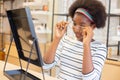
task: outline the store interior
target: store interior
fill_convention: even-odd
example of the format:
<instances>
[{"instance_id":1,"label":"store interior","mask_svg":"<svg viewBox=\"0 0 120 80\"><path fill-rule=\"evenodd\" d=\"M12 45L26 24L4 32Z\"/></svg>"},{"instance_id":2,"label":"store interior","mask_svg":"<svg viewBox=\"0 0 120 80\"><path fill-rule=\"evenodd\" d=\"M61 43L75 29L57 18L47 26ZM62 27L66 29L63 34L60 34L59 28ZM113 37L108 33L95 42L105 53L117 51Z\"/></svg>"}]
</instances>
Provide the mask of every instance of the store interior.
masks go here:
<instances>
[{"instance_id":1,"label":"store interior","mask_svg":"<svg viewBox=\"0 0 120 80\"><path fill-rule=\"evenodd\" d=\"M20 65L19 60L15 43L13 39L12 33L10 27L10 26L6 12L7 11L9 10L22 8L29 7L31 14L34 26L35 32L37 36L41 54L43 56L49 47L53 39L54 33L54 27L58 21L66 21L70 22L71 20L68 14L68 10L70 5L71 5L74 0L0 0L0 61L4 61L6 60L6 56L9 54L7 62L16 65ZM106 9L107 14L107 18L105 27L99 30L96 29L95 32L94 39L98 40L103 43L106 44L108 52L103 70L101 77L101 80L120 80L120 75L119 77L120 71L120 4L120 0L98 0L101 1L103 3ZM44 70L45 74L55 77L58 71L58 66L55 67L49 71L45 71ZM37 72L41 72L41 68L33 64L30 64L30 69L35 71ZM71 27L69 27L67 29L67 33L69 36L75 38L73 37L75 36L70 34L73 33ZM27 63L24 61L21 62L24 64L23 67L26 67ZM70 26L72 24L68 25Z\"/></svg>"}]
</instances>

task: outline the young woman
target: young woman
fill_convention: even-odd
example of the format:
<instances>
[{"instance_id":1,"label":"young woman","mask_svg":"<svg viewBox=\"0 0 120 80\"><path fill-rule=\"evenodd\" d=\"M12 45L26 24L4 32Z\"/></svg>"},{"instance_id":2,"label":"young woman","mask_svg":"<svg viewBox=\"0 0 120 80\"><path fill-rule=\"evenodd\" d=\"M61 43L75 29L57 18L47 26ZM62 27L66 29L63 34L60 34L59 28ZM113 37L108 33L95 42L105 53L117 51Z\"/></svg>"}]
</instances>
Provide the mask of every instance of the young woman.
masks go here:
<instances>
[{"instance_id":1,"label":"young woman","mask_svg":"<svg viewBox=\"0 0 120 80\"><path fill-rule=\"evenodd\" d=\"M51 44L51 45L47 52L44 56L44 61L45 63L44 68L52 68L53 66L58 64L60 66L60 70L58 76L57 74L58 79L63 80L100 80L100 78L102 70L107 53L106 46L100 42L97 41L93 39L94 34L93 32L95 28L102 28L105 26L106 16L105 8L102 3L97 0L77 0L70 6L69 11L69 15L70 15L72 19L74 24L73 26L73 30L77 39L75 40L71 39L70 37L66 35L66 31L68 23L69 22L61 22L56 24L55 28L55 33L53 41Z\"/></svg>"}]
</instances>

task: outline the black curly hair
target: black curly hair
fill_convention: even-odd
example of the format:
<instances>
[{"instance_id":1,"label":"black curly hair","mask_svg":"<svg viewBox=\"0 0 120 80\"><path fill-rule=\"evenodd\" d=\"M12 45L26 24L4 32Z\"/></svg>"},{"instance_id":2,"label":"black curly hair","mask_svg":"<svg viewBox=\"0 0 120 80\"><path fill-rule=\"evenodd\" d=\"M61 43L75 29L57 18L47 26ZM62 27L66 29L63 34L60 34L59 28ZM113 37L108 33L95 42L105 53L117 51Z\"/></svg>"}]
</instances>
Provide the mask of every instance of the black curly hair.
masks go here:
<instances>
[{"instance_id":1,"label":"black curly hair","mask_svg":"<svg viewBox=\"0 0 120 80\"><path fill-rule=\"evenodd\" d=\"M81 8L83 8L87 10L89 14L93 17L93 20L96 25L97 28L103 28L105 26L106 16L107 16L106 13L104 5L99 1L97 0L75 0L71 6L70 5L69 11L69 15L72 19L73 18L75 13L76 9Z\"/></svg>"}]
</instances>

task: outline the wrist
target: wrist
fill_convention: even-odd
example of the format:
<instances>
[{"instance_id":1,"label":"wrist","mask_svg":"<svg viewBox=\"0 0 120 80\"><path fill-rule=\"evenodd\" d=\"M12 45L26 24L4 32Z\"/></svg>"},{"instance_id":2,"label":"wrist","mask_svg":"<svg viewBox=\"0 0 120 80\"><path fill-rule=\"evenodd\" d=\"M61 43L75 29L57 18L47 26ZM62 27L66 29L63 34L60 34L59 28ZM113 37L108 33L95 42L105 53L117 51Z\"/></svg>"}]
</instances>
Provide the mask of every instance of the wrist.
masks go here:
<instances>
[{"instance_id":1,"label":"wrist","mask_svg":"<svg viewBox=\"0 0 120 80\"><path fill-rule=\"evenodd\" d=\"M87 41L83 41L83 45L90 45L91 42L95 40L85 40Z\"/></svg>"},{"instance_id":2,"label":"wrist","mask_svg":"<svg viewBox=\"0 0 120 80\"><path fill-rule=\"evenodd\" d=\"M84 43L83 44L84 48L86 46L90 46L90 42L86 42Z\"/></svg>"},{"instance_id":3,"label":"wrist","mask_svg":"<svg viewBox=\"0 0 120 80\"><path fill-rule=\"evenodd\" d=\"M59 42L61 39L62 38L54 37L53 40L53 42Z\"/></svg>"}]
</instances>

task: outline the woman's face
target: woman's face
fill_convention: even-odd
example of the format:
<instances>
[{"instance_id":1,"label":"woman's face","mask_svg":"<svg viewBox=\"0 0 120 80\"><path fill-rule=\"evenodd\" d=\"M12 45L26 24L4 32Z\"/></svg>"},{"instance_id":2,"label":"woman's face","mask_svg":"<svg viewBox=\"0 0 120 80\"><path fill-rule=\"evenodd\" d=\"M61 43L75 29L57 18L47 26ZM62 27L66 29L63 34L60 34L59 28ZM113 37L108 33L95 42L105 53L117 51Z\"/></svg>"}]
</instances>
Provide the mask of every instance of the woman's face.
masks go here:
<instances>
[{"instance_id":1,"label":"woman's face","mask_svg":"<svg viewBox=\"0 0 120 80\"><path fill-rule=\"evenodd\" d=\"M84 27L86 27L91 25L91 21L83 15L78 13L75 13L74 17L73 18L73 30L78 40L81 41L83 40L83 34L82 36L83 28Z\"/></svg>"}]
</instances>

